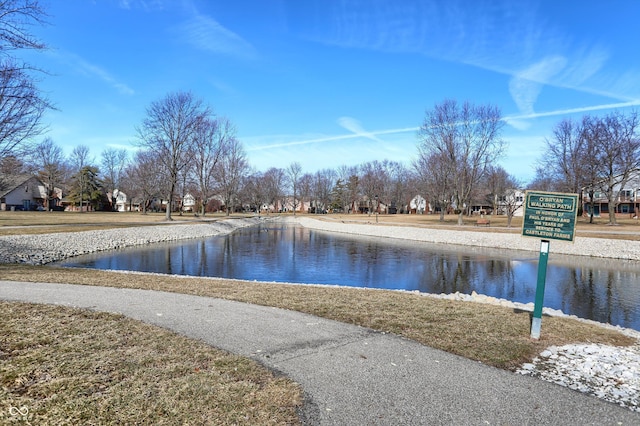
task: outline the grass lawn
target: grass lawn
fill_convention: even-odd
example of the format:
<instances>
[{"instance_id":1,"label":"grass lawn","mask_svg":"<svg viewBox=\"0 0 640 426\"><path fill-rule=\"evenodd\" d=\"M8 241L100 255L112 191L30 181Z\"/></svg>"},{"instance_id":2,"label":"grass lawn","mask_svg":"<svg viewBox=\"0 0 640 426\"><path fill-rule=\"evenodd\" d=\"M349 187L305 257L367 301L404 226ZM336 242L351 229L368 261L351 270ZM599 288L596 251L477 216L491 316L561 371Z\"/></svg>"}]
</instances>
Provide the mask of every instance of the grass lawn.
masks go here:
<instances>
[{"instance_id":1,"label":"grass lawn","mask_svg":"<svg viewBox=\"0 0 640 426\"><path fill-rule=\"evenodd\" d=\"M122 402L130 400L138 404L129 409L151 417L151 423L161 423L160 413L171 412L170 423L204 423L199 411L207 409L209 424L224 424L248 417L258 424L276 412L283 416L273 424L290 424L302 397L295 384L274 377L250 361L217 352L196 341L190 341L162 330L120 317L64 308L5 303L0 306L0 370L3 382L0 397L0 423L6 406L29 407L51 423L58 423L55 413L73 416L81 422L88 418L99 419L98 423L108 423ZM544 317L540 341L529 339L530 314L502 307L435 299L417 294L390 291L261 283L218 279L139 275L133 280L125 273L18 265L0 265L0 276L6 280L67 283L161 290L221 298L290 309L392 333L500 368L511 369L531 359L548 346L584 342L625 346L636 341L615 331L566 318ZM92 227L137 226L162 223L165 216L124 213L96 213L0 212L0 232L29 229L44 233L59 229L82 230ZM578 234L634 238L639 224L630 218L615 228L599 223L593 225L579 221ZM382 215L377 219L383 224L458 228L453 215L442 225L436 216ZM219 384L238 398L223 394L221 400L204 398L207 408L193 410L192 402L203 397L196 388L203 387L200 374L208 374L227 382ZM506 221L491 218L491 228L472 228L485 232L519 232L519 223L514 222L512 230L505 227ZM364 215L319 215L324 220L375 221L375 217ZM161 395L166 401L156 406L140 395ZM90 336L109 335L95 347ZM65 358L50 362L51 353L64 352ZM131 354L133 362L121 366L123 354ZM135 423L134 418L121 417L114 423ZM213 215L205 219L219 220L225 217ZM53 368L60 363L67 365L62 369ZM249 393L245 399L238 387ZM184 220L202 220L192 216Z\"/></svg>"}]
</instances>

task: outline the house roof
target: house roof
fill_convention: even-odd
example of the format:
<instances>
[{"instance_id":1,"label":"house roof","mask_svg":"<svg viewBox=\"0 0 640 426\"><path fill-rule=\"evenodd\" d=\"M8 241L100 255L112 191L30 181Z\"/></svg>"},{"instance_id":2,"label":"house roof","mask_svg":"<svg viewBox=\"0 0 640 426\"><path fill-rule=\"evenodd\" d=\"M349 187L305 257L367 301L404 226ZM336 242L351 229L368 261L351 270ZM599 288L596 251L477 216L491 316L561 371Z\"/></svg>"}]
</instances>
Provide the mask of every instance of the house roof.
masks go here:
<instances>
[{"instance_id":1,"label":"house roof","mask_svg":"<svg viewBox=\"0 0 640 426\"><path fill-rule=\"evenodd\" d=\"M0 197L3 197L13 191L17 188L23 185L28 181L34 178L39 184L44 185L39 178L33 175L23 174L17 175L0 175Z\"/></svg>"}]
</instances>

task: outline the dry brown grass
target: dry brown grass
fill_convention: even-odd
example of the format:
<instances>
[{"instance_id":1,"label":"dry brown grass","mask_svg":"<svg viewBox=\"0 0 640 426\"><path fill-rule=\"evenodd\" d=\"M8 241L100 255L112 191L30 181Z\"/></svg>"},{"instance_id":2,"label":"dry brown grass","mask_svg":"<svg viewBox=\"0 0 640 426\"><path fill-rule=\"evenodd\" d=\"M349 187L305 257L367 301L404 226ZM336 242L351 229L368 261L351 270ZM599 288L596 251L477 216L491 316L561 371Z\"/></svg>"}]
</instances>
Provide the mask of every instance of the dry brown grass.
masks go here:
<instances>
[{"instance_id":1,"label":"dry brown grass","mask_svg":"<svg viewBox=\"0 0 640 426\"><path fill-rule=\"evenodd\" d=\"M69 308L5 302L0 302L0 423L32 424L36 425L85 424L117 425L122 424L218 424L299 424L296 408L301 404L301 391L298 385L274 375L253 361L214 349L204 343L181 337L166 330L116 315Z\"/></svg>"},{"instance_id":2,"label":"dry brown grass","mask_svg":"<svg viewBox=\"0 0 640 426\"><path fill-rule=\"evenodd\" d=\"M0 211L0 235L13 235L70 232L116 228L134 227L154 225L201 222L207 220L219 220L227 218L224 214L209 214L204 217L197 217L193 214L173 215L170 222L166 221L164 213L151 213L143 214L135 212L26 212L19 211L15 212ZM234 215L231 217L243 217L246 215Z\"/></svg>"},{"instance_id":3,"label":"dry brown grass","mask_svg":"<svg viewBox=\"0 0 640 426\"><path fill-rule=\"evenodd\" d=\"M538 341L530 339L530 315L503 307L436 299L417 294L391 291L248 282L236 280L167 276L150 274L137 274L133 280L130 274L106 271L11 265L0 265L0 276L8 280L65 283L159 290L227 299L294 310L404 336L430 346L501 368L511 369L523 362L529 361L547 346L579 342L591 342L622 346L634 344L634 340L617 332L566 318L544 317L541 337Z\"/></svg>"},{"instance_id":4,"label":"dry brown grass","mask_svg":"<svg viewBox=\"0 0 640 426\"><path fill-rule=\"evenodd\" d=\"M446 215L443 222L439 222L439 215L379 215L377 219L379 224L394 226L412 226L441 229L460 230L483 232L492 232L520 234L522 226L522 217L513 217L511 227L507 227L507 218L503 216L486 216L490 221L490 226L475 226L478 216L464 217L464 224L461 228L457 223L457 215ZM613 238L617 239L640 240L640 220L631 218L618 218L618 226L609 226L607 217L594 218L594 223L589 223L589 218L579 217L576 224L576 235L583 237ZM309 215L320 220L360 223L376 223L376 215Z\"/></svg>"},{"instance_id":5,"label":"dry brown grass","mask_svg":"<svg viewBox=\"0 0 640 426\"><path fill-rule=\"evenodd\" d=\"M145 423L204 424L201 398L209 404L207 421L211 424L247 423L265 423L272 418L270 399L279 417L276 423L295 423L292 413L300 402L300 393L288 382L263 376L249 361L233 356L216 363L221 355L197 342L188 341L152 327L109 315L29 305L3 304L0 308L9 313L0 319L0 364L3 388L0 392L0 406L28 406L38 424L61 424L56 416L64 414L79 424L103 414L101 424L124 424ZM611 330L566 318L544 317L540 341L529 339L530 314L501 307L436 299L416 294L391 291L261 283L230 280L138 274L134 281L127 273L17 265L0 265L0 277L5 280L64 283L150 289L221 298L295 310L404 336L427 345L502 368L511 369L531 359L547 346L583 342L601 343L617 346L632 345L635 340ZM0 234L44 233L167 223L160 214L0 212ZM637 239L638 221L622 219L619 227L606 226L603 219L594 225L580 218L577 235ZM455 216L447 216L445 223L440 223L437 216L415 215L380 215L377 220L383 224L458 229ZM521 219L514 219L513 228L506 228L506 218L491 218L491 228L474 227L475 218L467 218L464 230L520 233ZM319 219L375 223L375 215L317 215ZM230 378L218 400L208 399L219 376ZM97 343L91 341L102 333L114 342ZM54 372L61 380L53 380L52 370L58 364L66 369ZM53 361L52 352L65 354L66 358ZM185 222L203 219L184 215ZM52 346L55 340L62 340L65 346ZM126 386L116 385L123 380L133 380ZM218 220L223 216L208 216L206 220ZM222 373L228 367L234 369L229 375ZM119 365L128 358L136 361ZM51 335L68 337L52 339ZM0 423L4 413L0 407Z\"/></svg>"},{"instance_id":6,"label":"dry brown grass","mask_svg":"<svg viewBox=\"0 0 640 426\"><path fill-rule=\"evenodd\" d=\"M12 212L0 211L0 235L31 234L80 231L98 229L117 228L137 226L200 222L210 220L219 220L227 218L223 213L208 214L204 217L197 217L193 214L173 215L173 222L166 222L164 213L112 212ZM439 222L439 215L378 215L377 219L380 224L394 226L410 226L457 230L471 230L481 232L521 233L522 218L517 217L513 218L511 227L507 227L507 220L505 216L488 216L491 222L491 227L475 226L478 216L464 217L464 227L457 226L457 215L446 215L443 222ZM640 240L640 220L631 218L618 218L618 226L609 226L605 217L595 219L591 225L588 218L579 217L576 232L578 236L636 240ZM331 214L329 215L304 215L321 220L361 223L376 223L376 215L356 214ZM242 214L235 214L231 217L247 217Z\"/></svg>"}]
</instances>

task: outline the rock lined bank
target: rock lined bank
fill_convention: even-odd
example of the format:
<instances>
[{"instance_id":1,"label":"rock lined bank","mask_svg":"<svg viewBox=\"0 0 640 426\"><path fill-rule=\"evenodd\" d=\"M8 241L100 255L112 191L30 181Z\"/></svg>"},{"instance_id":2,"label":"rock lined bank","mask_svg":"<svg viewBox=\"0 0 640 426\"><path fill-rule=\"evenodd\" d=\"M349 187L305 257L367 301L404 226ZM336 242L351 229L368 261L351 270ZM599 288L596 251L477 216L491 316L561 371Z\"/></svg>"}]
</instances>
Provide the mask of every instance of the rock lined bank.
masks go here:
<instances>
[{"instance_id":1,"label":"rock lined bank","mask_svg":"<svg viewBox=\"0 0 640 426\"><path fill-rule=\"evenodd\" d=\"M548 348L530 363L524 364L517 372L521 374L534 376L617 404L635 411L640 411L640 332L584 320L595 325L613 328L638 340L638 344L628 348L624 348L601 345L570 345ZM513 234L467 231L457 231L374 224L356 224L326 220L316 220L306 217L298 217L297 222L303 226L314 229L356 235L376 236L442 244L513 250L538 251L540 242L536 239L523 237ZM628 260L640 260L640 241L626 241L622 244L615 240L577 237L574 244L552 242L554 254L589 256L596 258L612 258ZM514 309L533 310L533 303L522 304L474 293L470 295L457 293L425 296L505 306ZM544 313L550 315L565 315L560 311L544 308Z\"/></svg>"},{"instance_id":2,"label":"rock lined bank","mask_svg":"<svg viewBox=\"0 0 640 426\"><path fill-rule=\"evenodd\" d=\"M386 226L382 224L364 223L355 223L339 220L334 220L329 216L322 220L311 218L307 216L298 216L295 221L303 226L314 229L356 235L361 235L392 238L440 244L465 246L483 248L492 248L509 250L540 251L540 239L523 237L518 233L482 232L470 230L463 227L459 230L440 229L405 226ZM576 237L574 243L558 241L551 241L551 251L555 254L585 256L600 258L630 260L640 260L640 241L621 240L597 238Z\"/></svg>"},{"instance_id":3,"label":"rock lined bank","mask_svg":"<svg viewBox=\"0 0 640 426\"><path fill-rule=\"evenodd\" d=\"M191 224L172 224L94 231L37 235L0 236L0 263L11 263L44 264L83 254L154 243L207 237L226 234L243 227L253 226L268 220L292 221L309 228L348 234L394 238L451 245L518 250L539 251L539 240L501 233L449 230L368 224L357 224L331 220L319 220L303 216L283 219L265 216L245 219L232 219ZM570 345L559 348L549 348L531 363L523 365L519 372L563 385L624 406L640 412L640 343L630 348L621 348L598 345ZM626 241L622 244L615 240L577 238L575 244L563 243L553 244L553 253L634 260L640 260L640 241ZM428 296L495 304L512 307L513 302L500 300L477 294L467 295L428 295ZM621 331L638 339L640 335L636 331L617 328ZM562 312L545 309L545 313L562 316ZM518 309L532 309L533 306L518 304Z\"/></svg>"},{"instance_id":4,"label":"rock lined bank","mask_svg":"<svg viewBox=\"0 0 640 426\"><path fill-rule=\"evenodd\" d=\"M35 265L41 265L62 260L79 255L162 242L166 242L216 236L230 233L239 228L257 225L264 220L260 218L248 218L244 219L229 219L197 223L169 224L100 230L34 235L16 235L0 237L0 263L21 263Z\"/></svg>"}]
</instances>

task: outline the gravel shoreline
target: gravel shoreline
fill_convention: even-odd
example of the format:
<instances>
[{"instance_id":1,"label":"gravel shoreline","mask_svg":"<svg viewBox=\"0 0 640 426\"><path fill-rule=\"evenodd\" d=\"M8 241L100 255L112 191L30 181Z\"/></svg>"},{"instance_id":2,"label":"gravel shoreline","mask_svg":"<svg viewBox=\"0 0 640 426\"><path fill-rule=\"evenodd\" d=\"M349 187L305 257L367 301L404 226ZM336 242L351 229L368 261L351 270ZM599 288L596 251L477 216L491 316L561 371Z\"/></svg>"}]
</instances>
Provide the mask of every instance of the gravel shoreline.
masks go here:
<instances>
[{"instance_id":1,"label":"gravel shoreline","mask_svg":"<svg viewBox=\"0 0 640 426\"><path fill-rule=\"evenodd\" d=\"M260 218L215 220L194 224L170 224L113 229L33 235L13 235L0 237L0 263L20 263L34 265L42 265L85 254L156 243L209 237L219 235L229 234L237 229L256 225L264 221Z\"/></svg>"},{"instance_id":2,"label":"gravel shoreline","mask_svg":"<svg viewBox=\"0 0 640 426\"><path fill-rule=\"evenodd\" d=\"M493 248L503 250L520 250L538 253L540 245L539 239L522 237L518 234L481 232L466 229L456 230L447 230L406 226L386 226L381 224L353 223L329 219L320 220L306 216L287 217L267 216L250 218L218 220L198 223L168 224L93 231L87 231L34 235L16 235L0 237L0 263L21 263L40 265L62 260L79 255L162 242L201 238L230 233L239 228L257 225L268 221L294 223L312 229L356 235L390 238L450 245L464 246L476 248ZM602 259L616 259L632 261L640 260L640 241L625 241L622 245L619 240L577 237L573 243L551 241L551 253L559 255L583 256Z\"/></svg>"},{"instance_id":3,"label":"gravel shoreline","mask_svg":"<svg viewBox=\"0 0 640 426\"><path fill-rule=\"evenodd\" d=\"M228 234L237 229L267 222L295 223L312 229L356 235L393 238L441 244L512 250L539 251L538 239L523 238L519 235L461 230L443 230L402 226L387 226L375 224L358 224L329 220L320 220L302 216L282 218L262 216L244 219L231 219L191 224L172 224L94 231L34 235L0 236L0 263L21 263L41 265L84 254L155 243L207 237ZM599 345L569 345L559 348L549 348L531 363L523 365L519 373L541 378L621 405L640 412L640 343L630 348L618 348ZM553 253L614 259L640 260L640 241L625 241L623 245L613 240L577 237L574 244L566 243L551 244ZM456 294L450 295L429 295L425 296L494 304L532 310L533 304L520 304L476 294ZM630 336L640 339L638 331L612 327ZM563 316L562 312L545 309L546 314ZM588 321L601 326L606 325Z\"/></svg>"},{"instance_id":4,"label":"gravel shoreline","mask_svg":"<svg viewBox=\"0 0 640 426\"><path fill-rule=\"evenodd\" d=\"M370 224L350 223L346 221L322 220L301 216L294 220L301 225L313 229L350 234L383 237L450 245L455 245L485 248L532 251L539 252L540 248L540 239L535 238L523 237L519 234L490 232L480 232L462 228L458 230L449 230L403 226L387 226L380 224ZM623 244L618 240L595 238L576 237L574 243L559 241L551 241L550 250L554 254L625 260L640 260L640 241L633 241L625 240Z\"/></svg>"}]
</instances>

